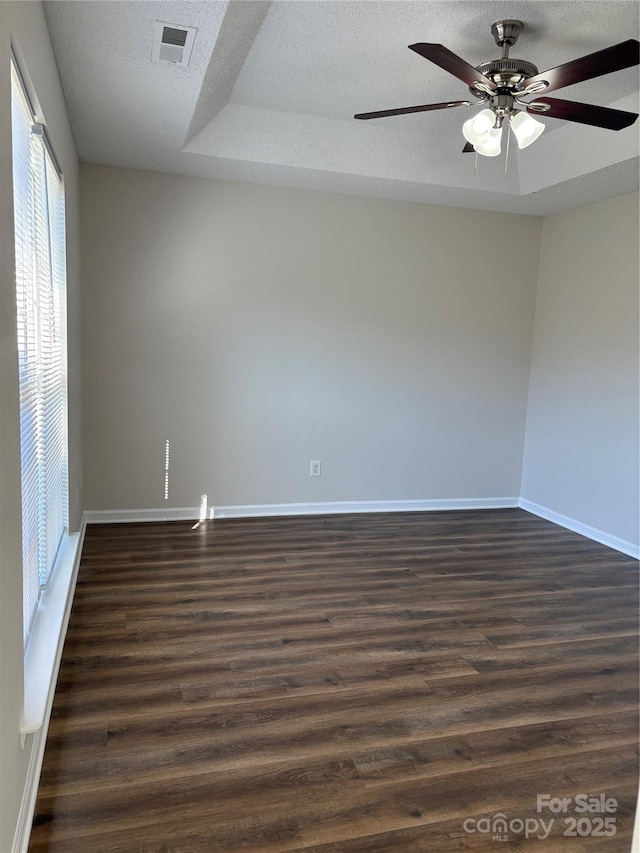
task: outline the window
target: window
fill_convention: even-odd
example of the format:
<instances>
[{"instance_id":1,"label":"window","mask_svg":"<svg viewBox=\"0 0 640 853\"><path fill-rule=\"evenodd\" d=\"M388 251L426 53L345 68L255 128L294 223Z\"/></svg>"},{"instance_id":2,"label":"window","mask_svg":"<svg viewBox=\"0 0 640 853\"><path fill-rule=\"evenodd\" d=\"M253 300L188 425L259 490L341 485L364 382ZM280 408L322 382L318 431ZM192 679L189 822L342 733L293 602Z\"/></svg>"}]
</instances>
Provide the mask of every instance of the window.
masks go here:
<instances>
[{"instance_id":1,"label":"window","mask_svg":"<svg viewBox=\"0 0 640 853\"><path fill-rule=\"evenodd\" d=\"M34 114L16 65L12 61L12 125L17 321L19 368L21 466L22 491L23 609L24 641L26 647L41 593L49 581L63 540L68 531L66 316L65 213L63 182L47 140L44 128L34 120Z\"/></svg>"}]
</instances>

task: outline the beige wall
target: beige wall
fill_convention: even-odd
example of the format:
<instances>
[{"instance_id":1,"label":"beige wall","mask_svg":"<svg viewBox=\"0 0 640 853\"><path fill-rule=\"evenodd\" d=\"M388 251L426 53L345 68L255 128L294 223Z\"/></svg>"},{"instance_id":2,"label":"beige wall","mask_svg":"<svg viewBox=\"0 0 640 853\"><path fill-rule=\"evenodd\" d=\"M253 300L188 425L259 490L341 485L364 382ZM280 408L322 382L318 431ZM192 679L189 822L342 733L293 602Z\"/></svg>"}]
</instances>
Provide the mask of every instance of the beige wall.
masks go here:
<instances>
[{"instance_id":1,"label":"beige wall","mask_svg":"<svg viewBox=\"0 0 640 853\"><path fill-rule=\"evenodd\" d=\"M519 495L524 427L541 219L199 179L82 165L84 480L87 510L199 506L202 492L216 506L321 501L510 497ZM163 501L165 440L170 440L170 500ZM309 461L322 459L322 478L309 478ZM502 243L498 256L490 249L498 234Z\"/></svg>"},{"instance_id":2,"label":"beige wall","mask_svg":"<svg viewBox=\"0 0 640 853\"><path fill-rule=\"evenodd\" d=\"M638 543L638 447L638 388L638 197L635 193L545 218L542 238L522 491L524 498L632 543Z\"/></svg>"},{"instance_id":3,"label":"beige wall","mask_svg":"<svg viewBox=\"0 0 640 853\"><path fill-rule=\"evenodd\" d=\"M0 850L8 852L11 848L34 737L28 737L25 749L19 750L19 728L23 697L21 529L20 465L14 260L10 90L10 59L12 42L24 73L34 86L39 110L38 118L45 124L65 177L68 234L67 259L69 294L68 328L69 350L70 508L72 528L77 529L82 505L80 486L81 449L80 354L78 175L77 159L41 4L34 2L0 2L0 411L0 815Z\"/></svg>"}]
</instances>

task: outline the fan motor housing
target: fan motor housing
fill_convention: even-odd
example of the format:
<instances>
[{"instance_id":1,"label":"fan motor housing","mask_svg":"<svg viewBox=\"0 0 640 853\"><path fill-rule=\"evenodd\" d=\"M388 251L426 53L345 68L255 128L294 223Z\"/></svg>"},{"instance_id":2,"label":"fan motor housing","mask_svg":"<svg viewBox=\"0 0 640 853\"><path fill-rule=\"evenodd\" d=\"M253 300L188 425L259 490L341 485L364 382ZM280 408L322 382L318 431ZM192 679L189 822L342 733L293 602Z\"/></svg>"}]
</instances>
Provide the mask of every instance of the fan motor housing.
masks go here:
<instances>
[{"instance_id":1,"label":"fan motor housing","mask_svg":"<svg viewBox=\"0 0 640 853\"><path fill-rule=\"evenodd\" d=\"M504 58L488 61L476 66L476 70L492 81L498 89L517 90L521 83L528 78L538 74L538 69L533 63L513 58ZM470 86L471 93L477 94L477 90Z\"/></svg>"}]
</instances>

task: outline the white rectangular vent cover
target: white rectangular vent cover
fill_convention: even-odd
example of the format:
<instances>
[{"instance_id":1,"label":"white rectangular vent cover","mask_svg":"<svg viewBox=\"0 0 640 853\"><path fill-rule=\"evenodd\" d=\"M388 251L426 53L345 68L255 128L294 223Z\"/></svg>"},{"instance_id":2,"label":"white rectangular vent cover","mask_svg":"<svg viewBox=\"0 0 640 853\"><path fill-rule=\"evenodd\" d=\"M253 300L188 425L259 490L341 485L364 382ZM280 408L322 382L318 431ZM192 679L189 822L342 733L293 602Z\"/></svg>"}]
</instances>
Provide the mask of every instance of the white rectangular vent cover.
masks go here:
<instances>
[{"instance_id":1,"label":"white rectangular vent cover","mask_svg":"<svg viewBox=\"0 0 640 853\"><path fill-rule=\"evenodd\" d=\"M152 56L153 60L176 64L186 67L189 63L197 28L189 27L159 21L155 21L155 26Z\"/></svg>"}]
</instances>

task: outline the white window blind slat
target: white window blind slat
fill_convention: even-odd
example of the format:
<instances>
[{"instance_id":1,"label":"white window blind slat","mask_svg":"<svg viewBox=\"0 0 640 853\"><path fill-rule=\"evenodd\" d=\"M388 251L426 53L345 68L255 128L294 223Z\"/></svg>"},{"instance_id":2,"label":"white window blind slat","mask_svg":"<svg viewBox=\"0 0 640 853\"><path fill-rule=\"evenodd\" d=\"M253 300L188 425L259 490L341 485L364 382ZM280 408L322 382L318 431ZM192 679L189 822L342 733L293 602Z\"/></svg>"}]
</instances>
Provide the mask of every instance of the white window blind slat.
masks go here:
<instances>
[{"instance_id":1,"label":"white window blind slat","mask_svg":"<svg viewBox=\"0 0 640 853\"><path fill-rule=\"evenodd\" d=\"M17 314L19 362L23 545L23 618L25 647L41 590L48 582L62 541L68 527L66 323L66 295L64 186L45 140L42 127L36 125L18 73L12 62L12 127Z\"/></svg>"}]
</instances>

